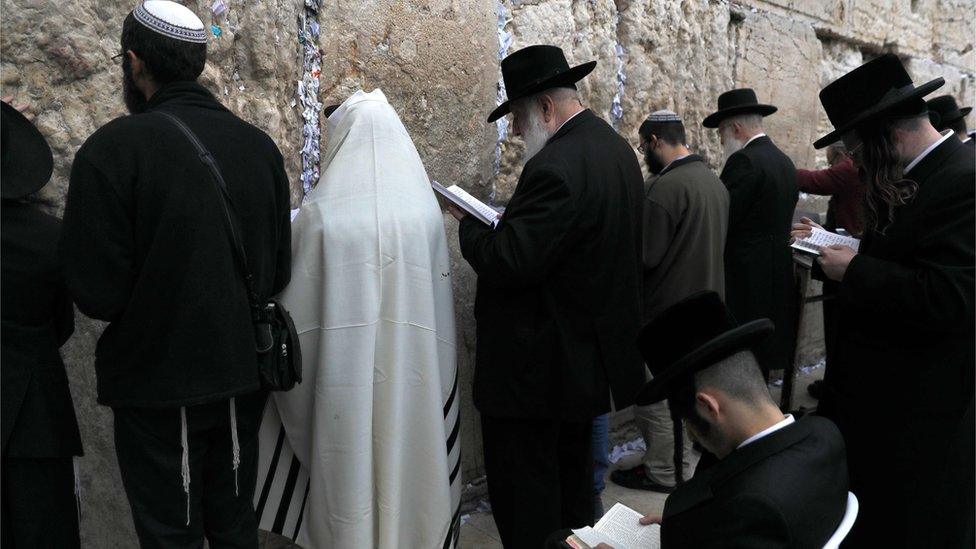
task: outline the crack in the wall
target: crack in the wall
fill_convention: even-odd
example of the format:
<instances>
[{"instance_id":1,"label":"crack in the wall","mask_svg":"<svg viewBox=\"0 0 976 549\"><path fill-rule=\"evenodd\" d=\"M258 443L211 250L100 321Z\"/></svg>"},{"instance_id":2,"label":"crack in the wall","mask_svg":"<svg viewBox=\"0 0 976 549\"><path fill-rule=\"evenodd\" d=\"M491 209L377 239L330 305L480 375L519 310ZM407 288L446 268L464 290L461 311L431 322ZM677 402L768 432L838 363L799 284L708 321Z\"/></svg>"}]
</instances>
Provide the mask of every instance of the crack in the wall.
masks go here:
<instances>
[{"instance_id":1,"label":"crack in the wall","mask_svg":"<svg viewBox=\"0 0 976 549\"><path fill-rule=\"evenodd\" d=\"M506 91L504 81L501 75L500 63L507 55L513 40L513 34L507 31L506 27L509 21L509 14L503 2L499 0L497 4L497 28L498 46L499 76L497 84L496 105L503 103L506 99ZM501 117L496 122L497 135L493 161L493 176L488 198L491 205L495 205L496 193L496 181L501 169L502 152L502 143L507 137L509 123L507 117Z\"/></svg>"},{"instance_id":2,"label":"crack in the wall","mask_svg":"<svg viewBox=\"0 0 976 549\"><path fill-rule=\"evenodd\" d=\"M320 114L323 106L319 99L321 66L321 51L318 44L320 27L318 20L321 0L304 0L304 8L298 19L298 37L303 49L303 60L302 75L297 85L298 100L302 103L303 133L303 147L301 151L302 172L301 177L303 193L302 203L304 203L308 194L319 179L320 169L320 145L321 137ZM298 210L294 209L292 213L293 220Z\"/></svg>"}]
</instances>

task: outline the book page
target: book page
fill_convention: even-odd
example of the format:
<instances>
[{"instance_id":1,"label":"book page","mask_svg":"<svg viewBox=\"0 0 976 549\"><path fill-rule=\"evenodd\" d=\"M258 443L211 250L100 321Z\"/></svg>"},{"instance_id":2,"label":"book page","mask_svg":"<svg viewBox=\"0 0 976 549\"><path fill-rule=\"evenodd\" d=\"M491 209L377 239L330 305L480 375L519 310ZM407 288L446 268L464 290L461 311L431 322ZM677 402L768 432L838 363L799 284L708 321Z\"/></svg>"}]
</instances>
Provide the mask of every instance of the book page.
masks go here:
<instances>
[{"instance_id":1,"label":"book page","mask_svg":"<svg viewBox=\"0 0 976 549\"><path fill-rule=\"evenodd\" d=\"M482 202L465 191L457 185L453 185L446 187L433 180L431 183L433 189L441 196L459 208L473 216L480 221L491 226L495 226L498 221L499 215L497 211Z\"/></svg>"},{"instance_id":2,"label":"book page","mask_svg":"<svg viewBox=\"0 0 976 549\"><path fill-rule=\"evenodd\" d=\"M816 255L820 255L819 248L830 246L836 244L849 246L857 253L860 241L856 238L844 236L815 227L813 227L811 234L808 238L802 239L797 239L790 246L796 249Z\"/></svg>"},{"instance_id":3,"label":"book page","mask_svg":"<svg viewBox=\"0 0 976 549\"><path fill-rule=\"evenodd\" d=\"M591 548L601 543L605 543L616 549L660 549L660 526L656 524L644 526L639 523L641 515L623 504L617 503L607 512L593 528L587 527L572 531L584 543Z\"/></svg>"}]
</instances>

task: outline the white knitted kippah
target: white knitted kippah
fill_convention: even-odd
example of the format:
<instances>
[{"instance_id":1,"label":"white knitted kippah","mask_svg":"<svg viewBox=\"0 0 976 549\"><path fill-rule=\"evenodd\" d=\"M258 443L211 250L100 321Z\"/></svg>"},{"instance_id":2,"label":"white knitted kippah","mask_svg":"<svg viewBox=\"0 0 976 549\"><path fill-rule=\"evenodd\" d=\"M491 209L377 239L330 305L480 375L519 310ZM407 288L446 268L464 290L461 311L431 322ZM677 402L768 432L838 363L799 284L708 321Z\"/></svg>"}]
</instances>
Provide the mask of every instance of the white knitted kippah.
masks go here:
<instances>
[{"instance_id":1,"label":"white knitted kippah","mask_svg":"<svg viewBox=\"0 0 976 549\"><path fill-rule=\"evenodd\" d=\"M680 117L675 112L668 110L658 110L649 115L646 120L648 122L681 122Z\"/></svg>"},{"instance_id":2,"label":"white knitted kippah","mask_svg":"<svg viewBox=\"0 0 976 549\"><path fill-rule=\"evenodd\" d=\"M204 25L198 16L185 6L169 0L148 0L139 4L133 12L134 18L146 27L162 35L181 41L197 43L207 43L207 35Z\"/></svg>"}]
</instances>

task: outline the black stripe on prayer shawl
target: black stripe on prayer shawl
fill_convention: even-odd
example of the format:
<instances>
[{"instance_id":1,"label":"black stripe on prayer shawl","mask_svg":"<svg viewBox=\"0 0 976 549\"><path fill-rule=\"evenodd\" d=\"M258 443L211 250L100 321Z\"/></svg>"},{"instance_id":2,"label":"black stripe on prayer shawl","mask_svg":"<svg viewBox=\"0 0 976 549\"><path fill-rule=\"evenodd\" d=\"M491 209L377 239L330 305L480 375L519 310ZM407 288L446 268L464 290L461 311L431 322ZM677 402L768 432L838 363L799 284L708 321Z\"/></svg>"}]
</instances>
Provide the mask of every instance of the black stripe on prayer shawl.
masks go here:
<instances>
[{"instance_id":1,"label":"black stripe on prayer shawl","mask_svg":"<svg viewBox=\"0 0 976 549\"><path fill-rule=\"evenodd\" d=\"M457 462L450 474L449 479L449 485L453 485L454 482L459 472L461 463L461 457L459 453Z\"/></svg>"},{"instance_id":2,"label":"black stripe on prayer shawl","mask_svg":"<svg viewBox=\"0 0 976 549\"><path fill-rule=\"evenodd\" d=\"M288 512L301 466L299 460L293 455L289 468L288 474L275 520L271 531L277 534L283 535L284 523L287 517Z\"/></svg>"},{"instance_id":3,"label":"black stripe on prayer shawl","mask_svg":"<svg viewBox=\"0 0 976 549\"><path fill-rule=\"evenodd\" d=\"M451 409L453 403L456 397L458 386L458 374L456 370L455 378L452 390L450 395L445 404L443 409L443 413L446 419Z\"/></svg>"},{"instance_id":4,"label":"black stripe on prayer shawl","mask_svg":"<svg viewBox=\"0 0 976 549\"><path fill-rule=\"evenodd\" d=\"M455 424L451 433L447 440L447 450L449 454L454 446L457 440L459 432L460 426L460 413L458 413L458 416L455 422Z\"/></svg>"},{"instance_id":5,"label":"black stripe on prayer shawl","mask_svg":"<svg viewBox=\"0 0 976 549\"><path fill-rule=\"evenodd\" d=\"M262 489L256 510L256 515L259 522L264 510L274 479L278 463L284 442L285 436L285 431L283 425L280 429L275 448L268 472L264 483Z\"/></svg>"},{"instance_id":6,"label":"black stripe on prayer shawl","mask_svg":"<svg viewBox=\"0 0 976 549\"><path fill-rule=\"evenodd\" d=\"M306 485L304 494L297 519L293 537L292 536L292 541L297 541L301 526L305 508L307 501L309 493L310 485L310 478Z\"/></svg>"},{"instance_id":7,"label":"black stripe on prayer shawl","mask_svg":"<svg viewBox=\"0 0 976 549\"><path fill-rule=\"evenodd\" d=\"M451 521L444 543L443 549L450 549L453 540L456 545L459 531L460 505L460 501Z\"/></svg>"}]
</instances>

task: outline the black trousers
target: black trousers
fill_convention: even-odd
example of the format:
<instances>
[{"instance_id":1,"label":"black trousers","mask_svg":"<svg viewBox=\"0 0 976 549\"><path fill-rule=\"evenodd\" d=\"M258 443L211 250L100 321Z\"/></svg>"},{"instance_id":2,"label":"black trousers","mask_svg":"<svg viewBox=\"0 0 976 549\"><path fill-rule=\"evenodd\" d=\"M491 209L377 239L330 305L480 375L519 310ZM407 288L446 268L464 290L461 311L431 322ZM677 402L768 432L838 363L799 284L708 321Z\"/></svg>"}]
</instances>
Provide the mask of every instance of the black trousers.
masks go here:
<instances>
[{"instance_id":1,"label":"black trousers","mask_svg":"<svg viewBox=\"0 0 976 549\"><path fill-rule=\"evenodd\" d=\"M487 481L492 512L503 544L506 549L524 548L539 549L554 531L563 528L575 528L593 524L593 490L591 440L592 421L578 422L562 422L557 420L505 419L482 416L482 430Z\"/></svg>"},{"instance_id":2,"label":"black trousers","mask_svg":"<svg viewBox=\"0 0 976 549\"><path fill-rule=\"evenodd\" d=\"M74 471L71 457L39 458L21 458L4 456L2 460L2 510L0 522L3 549L33 549L37 548L68 549L80 547L77 502L74 489Z\"/></svg>"},{"instance_id":3,"label":"black trousers","mask_svg":"<svg viewBox=\"0 0 976 549\"><path fill-rule=\"evenodd\" d=\"M212 549L258 549L257 525L253 507L253 501L257 472L257 432L267 393L261 392L235 398L240 463L235 477L234 469L230 405L229 400L186 408L189 467L189 512L182 474L181 413L179 408L167 409L113 408L116 449L122 479L132 512L137 534L143 549L203 548L204 536Z\"/></svg>"}]
</instances>

